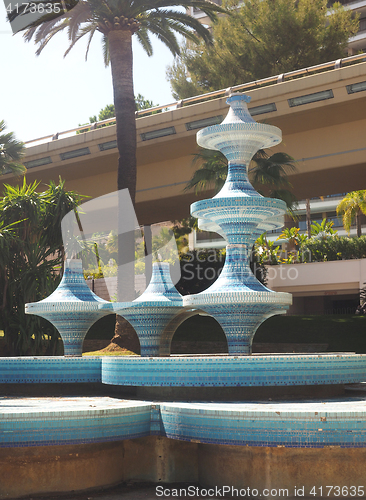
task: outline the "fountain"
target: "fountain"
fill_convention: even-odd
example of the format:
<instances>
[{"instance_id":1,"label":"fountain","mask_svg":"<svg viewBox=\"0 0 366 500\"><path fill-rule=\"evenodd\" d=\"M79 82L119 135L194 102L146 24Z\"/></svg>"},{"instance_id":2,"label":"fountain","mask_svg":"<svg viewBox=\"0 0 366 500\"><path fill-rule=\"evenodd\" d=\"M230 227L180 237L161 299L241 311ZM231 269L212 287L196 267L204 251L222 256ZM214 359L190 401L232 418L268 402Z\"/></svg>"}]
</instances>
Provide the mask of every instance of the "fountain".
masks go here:
<instances>
[{"instance_id":1,"label":"fountain","mask_svg":"<svg viewBox=\"0 0 366 500\"><path fill-rule=\"evenodd\" d=\"M222 123L202 130L197 135L197 142L202 147L221 151L229 161L227 179L221 191L212 199L197 202L192 205L191 212L194 217L214 222L227 241L225 266L220 276L210 288L196 295L185 297L184 302L185 307L200 308L217 319L224 331L227 338L229 355L251 354L251 346L255 332L262 322L273 315L284 313L292 301L291 294L276 293L268 289L255 278L249 266L249 259L255 240L263 233L266 221L270 220L275 228L279 218L285 211L286 206L283 201L261 196L253 188L248 179L247 168L257 150L275 145L281 141L281 131L275 127L256 123L249 114L246 103L251 99L241 95L233 95L226 100L230 106L230 111Z\"/></svg>"},{"instance_id":2,"label":"fountain","mask_svg":"<svg viewBox=\"0 0 366 500\"><path fill-rule=\"evenodd\" d=\"M364 496L364 471L366 463L366 402L363 397L345 395L344 384L366 381L366 355L350 353L251 355L251 345L257 327L269 316L285 312L291 302L291 295L270 291L255 279L248 266L248 255L254 241L263 231L280 226L279 219L284 210L283 201L261 197L247 179L247 165L257 149L279 143L281 135L278 128L255 123L248 113L246 96L235 94L227 99L231 109L223 123L203 130L198 135L199 144L222 151L229 159L229 172L224 188L212 199L192 204L192 214L200 218L200 226L219 231L228 240L227 257L223 273L210 288L199 294L181 297L170 280L168 264L155 262L152 281L143 295L132 302L110 303L98 299L87 291L84 297L79 288L85 289L79 264L72 262L67 264L75 275L70 281L66 276L57 291L44 301L27 305L27 312L49 318L60 330L66 342L65 357L1 358L0 384L6 397L1 399L0 442L0 499L34 493L79 490L124 481L185 482L209 488L208 496L232 495L254 497ZM133 324L140 339L142 356L79 357L81 344L89 326L97 317L117 312ZM211 315L220 323L228 340L229 356L170 356L170 343L176 328L186 317L200 312ZM48 383L56 393L58 387L78 387L82 395L44 397ZM15 397L13 392L23 390L28 397ZM74 329L76 341L70 340Z\"/></svg>"}]
</instances>

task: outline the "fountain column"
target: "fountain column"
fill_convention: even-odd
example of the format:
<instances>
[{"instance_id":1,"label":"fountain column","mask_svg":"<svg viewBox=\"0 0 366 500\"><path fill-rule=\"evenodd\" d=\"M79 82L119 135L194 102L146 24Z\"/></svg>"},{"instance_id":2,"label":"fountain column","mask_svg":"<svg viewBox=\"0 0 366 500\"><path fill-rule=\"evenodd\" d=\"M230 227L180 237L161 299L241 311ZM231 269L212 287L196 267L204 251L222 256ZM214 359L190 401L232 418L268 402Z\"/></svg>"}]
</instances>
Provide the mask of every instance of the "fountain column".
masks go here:
<instances>
[{"instance_id":1,"label":"fountain column","mask_svg":"<svg viewBox=\"0 0 366 500\"><path fill-rule=\"evenodd\" d=\"M57 289L47 298L38 302L25 304L25 310L26 314L33 314L44 318L54 325L60 333L64 346L64 356L82 356L82 348L84 339L90 327L99 319L109 313L99 309L99 305L107 302L99 297L91 291L87 285L83 275L82 264L81 260L73 259L65 260L65 270L61 281Z\"/></svg>"},{"instance_id":2,"label":"fountain column","mask_svg":"<svg viewBox=\"0 0 366 500\"><path fill-rule=\"evenodd\" d=\"M284 201L261 196L249 182L247 168L254 154L260 149L277 145L282 139L281 131L276 127L255 122L248 112L247 105L251 98L243 94L234 94L226 100L230 107L228 115L221 124L205 128L197 133L197 142L202 147L221 151L228 160L228 175L224 186L214 198L197 202L191 205L191 214L201 220L204 227L219 231L228 241L225 265L219 278L210 288L198 294L184 297L183 302L185 307L195 307L203 310L214 317L221 325L227 338L230 355L250 355L254 334L261 323L273 315L284 313L292 301L291 295L286 293L277 293L267 288L256 279L250 269L249 260L253 244L260 234L267 230L282 226L283 222L280 218L287 208Z\"/></svg>"}]
</instances>

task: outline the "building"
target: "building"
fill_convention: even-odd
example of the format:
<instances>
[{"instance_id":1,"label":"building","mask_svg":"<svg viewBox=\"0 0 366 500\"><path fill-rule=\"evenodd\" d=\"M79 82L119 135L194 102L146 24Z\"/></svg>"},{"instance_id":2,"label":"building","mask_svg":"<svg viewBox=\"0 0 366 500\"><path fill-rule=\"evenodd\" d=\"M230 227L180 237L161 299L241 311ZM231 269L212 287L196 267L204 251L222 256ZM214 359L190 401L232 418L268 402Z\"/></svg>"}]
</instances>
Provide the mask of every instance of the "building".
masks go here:
<instances>
[{"instance_id":1,"label":"building","mask_svg":"<svg viewBox=\"0 0 366 500\"><path fill-rule=\"evenodd\" d=\"M365 140L366 120L366 53L322 65L315 71L304 69L278 77L274 76L261 81L234 87L232 91L243 90L252 97L249 109L256 119L279 127L283 134L283 143L272 151L284 151L294 157L297 163L297 171L289 176L299 200L324 197L311 203L317 214L335 214L335 195L366 187L366 144ZM139 223L143 225L184 218L189 215L189 205L198 198L193 192L185 192L184 187L193 174L192 158L197 149L195 136L198 129L218 122L228 113L223 90L205 97L193 98L161 107L171 109L162 113L138 117L137 122L137 187L136 210ZM62 177L66 182L66 187L94 198L114 191L116 187L117 152L114 125L77 134L74 130L34 140L27 144L26 162L28 183L37 180L44 184ZM363 271L357 278L342 284L333 282L331 289L317 282L316 294L309 283L274 281L269 284L275 289L289 290L283 286L300 286L294 293L298 297L328 295L342 289L348 295L355 295L363 278ZM1 182L14 184L18 181L10 173L1 177ZM205 198L213 194L208 191L199 196Z\"/></svg>"}]
</instances>

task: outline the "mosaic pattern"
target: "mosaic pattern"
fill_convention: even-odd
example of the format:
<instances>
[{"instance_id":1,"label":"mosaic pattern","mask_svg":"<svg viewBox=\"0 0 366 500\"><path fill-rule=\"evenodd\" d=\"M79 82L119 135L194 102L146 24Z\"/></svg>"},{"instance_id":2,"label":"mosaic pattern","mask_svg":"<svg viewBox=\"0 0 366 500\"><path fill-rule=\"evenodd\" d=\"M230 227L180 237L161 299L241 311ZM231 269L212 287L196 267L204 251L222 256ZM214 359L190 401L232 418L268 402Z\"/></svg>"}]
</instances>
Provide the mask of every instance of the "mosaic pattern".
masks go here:
<instances>
[{"instance_id":1,"label":"mosaic pattern","mask_svg":"<svg viewBox=\"0 0 366 500\"><path fill-rule=\"evenodd\" d=\"M101 382L102 377L101 372L102 365L101 358L95 357L73 357L69 358L57 357L45 357L28 357L0 358L0 383L90 383Z\"/></svg>"},{"instance_id":2,"label":"mosaic pattern","mask_svg":"<svg viewBox=\"0 0 366 500\"><path fill-rule=\"evenodd\" d=\"M225 264L222 273L212 286L199 294L183 297L184 306L200 308L215 318L221 325L227 338L229 355L250 354L254 335L260 324L272 315L284 313L292 301L290 294L273 292L262 285L252 274L249 264L250 251L256 239L266 229L280 226L279 217L285 212L285 203L280 200L265 198L255 191L248 179L247 167L252 157L258 149L271 146L281 141L281 131L275 127L256 123L250 115L246 105L251 99L243 94L234 94L226 100L230 107L228 115L221 124L205 128L197 133L197 142L202 147L221 151L229 161L227 179L222 189L214 198L197 202L191 205L191 214L201 220L200 227L212 226L228 241Z\"/></svg>"},{"instance_id":3,"label":"mosaic pattern","mask_svg":"<svg viewBox=\"0 0 366 500\"><path fill-rule=\"evenodd\" d=\"M159 356L162 344L162 339L164 332L168 325L179 312L183 311L183 302L182 297L175 288L171 279L170 270L170 265L167 263L157 262L153 264L152 277L148 287L142 295L131 303L108 303L100 306L100 310L108 312L114 312L124 317L134 328L139 338L141 350L141 356ZM172 331L170 338L174 335Z\"/></svg>"},{"instance_id":4,"label":"mosaic pattern","mask_svg":"<svg viewBox=\"0 0 366 500\"><path fill-rule=\"evenodd\" d=\"M34 357L0 358L0 383L58 383L101 382L112 385L164 387L216 387L285 386L357 383L366 380L366 354L360 354L301 354L297 355L254 355L250 357L167 357L143 358L138 356L65 358L59 357Z\"/></svg>"},{"instance_id":5,"label":"mosaic pattern","mask_svg":"<svg viewBox=\"0 0 366 500\"><path fill-rule=\"evenodd\" d=\"M341 399L318 402L314 401L261 403L256 402L238 403L164 403L160 405L161 417L165 434L168 438L205 443L247 446L260 446L271 447L280 446L302 448L320 448L325 446L358 447L366 447L366 401L362 398L352 401Z\"/></svg>"},{"instance_id":6,"label":"mosaic pattern","mask_svg":"<svg viewBox=\"0 0 366 500\"><path fill-rule=\"evenodd\" d=\"M123 359L116 357L105 357L102 361L102 382L110 385L178 387L218 387L287 386L334 384L355 383L366 380L366 354L325 354L319 355L309 354L303 355L270 355L243 357L196 357L144 358L123 356Z\"/></svg>"},{"instance_id":7,"label":"mosaic pattern","mask_svg":"<svg viewBox=\"0 0 366 500\"><path fill-rule=\"evenodd\" d=\"M56 398L0 398L0 447L8 447L52 445L80 444L138 438L150 435L151 415L151 407L149 403L129 401L121 401L106 397L95 398L81 397L60 397Z\"/></svg>"},{"instance_id":8,"label":"mosaic pattern","mask_svg":"<svg viewBox=\"0 0 366 500\"><path fill-rule=\"evenodd\" d=\"M65 263L65 270L61 281L57 289L47 298L39 302L26 304L25 311L28 314L34 314L42 317L48 320L58 329L64 344L64 356L82 356L82 344L88 330L92 324L106 314L102 310L98 309L98 305L106 302L91 291L87 285L84 279L81 260L67 260Z\"/></svg>"},{"instance_id":9,"label":"mosaic pattern","mask_svg":"<svg viewBox=\"0 0 366 500\"><path fill-rule=\"evenodd\" d=\"M319 402L314 401L290 402L202 403L157 403L122 400L105 397L60 397L56 398L0 398L0 447L13 447L79 444L129 439L154 435L162 435L172 439L204 443L249 446L276 446L317 448L327 446L366 447L366 401L363 397L350 400L344 398Z\"/></svg>"}]
</instances>

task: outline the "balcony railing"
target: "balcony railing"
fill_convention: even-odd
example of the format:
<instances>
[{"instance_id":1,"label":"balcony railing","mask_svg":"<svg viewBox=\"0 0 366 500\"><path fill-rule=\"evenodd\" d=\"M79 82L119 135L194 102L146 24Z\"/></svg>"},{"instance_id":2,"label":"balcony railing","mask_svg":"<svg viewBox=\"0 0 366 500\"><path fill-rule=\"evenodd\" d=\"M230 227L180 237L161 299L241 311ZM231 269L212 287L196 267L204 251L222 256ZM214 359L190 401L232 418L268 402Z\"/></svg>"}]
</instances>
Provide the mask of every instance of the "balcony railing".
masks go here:
<instances>
[{"instance_id":1,"label":"balcony railing","mask_svg":"<svg viewBox=\"0 0 366 500\"><path fill-rule=\"evenodd\" d=\"M317 65L277 75L258 80L237 85L226 89L222 89L173 102L143 110L136 111L136 118L144 117L155 112L162 112L180 108L189 105L210 100L216 98L227 96L233 92L242 91L246 91L285 82L286 80L305 77L315 73L323 72L366 61L366 52L341 59L335 60ZM85 125L48 135L25 142L26 147L38 143L60 139L60 138L88 130L93 130L103 125L115 123L116 118L109 119L90 124Z\"/></svg>"}]
</instances>

